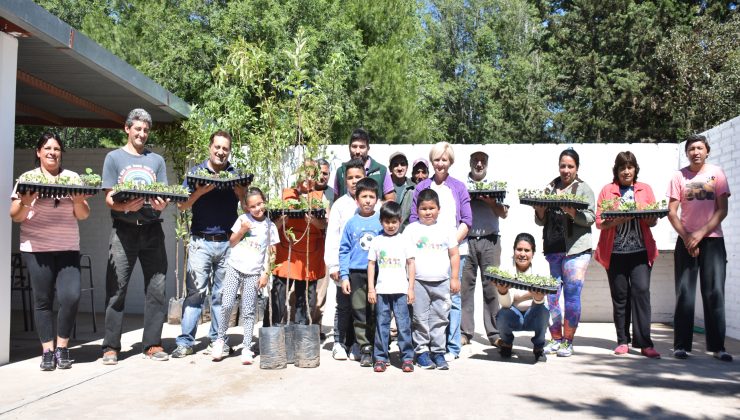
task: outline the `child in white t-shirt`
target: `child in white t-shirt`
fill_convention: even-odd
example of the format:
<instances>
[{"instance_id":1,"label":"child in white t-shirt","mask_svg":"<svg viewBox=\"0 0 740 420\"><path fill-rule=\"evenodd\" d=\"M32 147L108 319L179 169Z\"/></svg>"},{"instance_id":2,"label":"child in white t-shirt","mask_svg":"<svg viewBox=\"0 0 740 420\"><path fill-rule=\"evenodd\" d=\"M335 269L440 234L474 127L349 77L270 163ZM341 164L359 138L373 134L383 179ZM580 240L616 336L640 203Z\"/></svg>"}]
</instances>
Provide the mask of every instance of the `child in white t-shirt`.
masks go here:
<instances>
[{"instance_id":1,"label":"child in white t-shirt","mask_svg":"<svg viewBox=\"0 0 740 420\"><path fill-rule=\"evenodd\" d=\"M420 192L417 199L418 221L408 225L403 234L414 248L415 266L415 281L414 285L415 297L413 304L413 338L418 366L424 369L438 369L445 370L449 368L444 356L446 349L446 330L451 304L451 293L458 293L460 289L459 270L460 260L456 229L446 224L437 223L440 207L438 194L429 188Z\"/></svg>"},{"instance_id":2,"label":"child in white t-shirt","mask_svg":"<svg viewBox=\"0 0 740 420\"><path fill-rule=\"evenodd\" d=\"M219 326L218 337L213 346L212 357L215 362L222 359L222 349L225 344L229 318L236 299L237 292L241 287L241 315L244 328L243 347L241 355L242 364L251 365L253 361L251 346L254 322L254 313L257 291L267 284L270 274L271 255L275 252L275 244L279 243L278 231L274 223L267 217L264 193L258 188L252 187L248 190L243 207L244 213L236 221L231 230L230 244L232 248L227 261L227 268L222 290L222 306L219 315Z\"/></svg>"},{"instance_id":3,"label":"child in white t-shirt","mask_svg":"<svg viewBox=\"0 0 740 420\"><path fill-rule=\"evenodd\" d=\"M384 233L375 237L371 243L368 255L368 303L376 305L376 331L374 341L374 372L384 372L389 362L390 323L392 314L396 319L396 325L398 333L397 343L401 354L403 372L413 372L414 349L411 337L412 331L408 305L414 303L414 287L415 269L413 249L400 232L402 213L401 204L390 201L383 204L380 210L380 220ZM378 272L376 285L375 280L376 263Z\"/></svg>"}]
</instances>

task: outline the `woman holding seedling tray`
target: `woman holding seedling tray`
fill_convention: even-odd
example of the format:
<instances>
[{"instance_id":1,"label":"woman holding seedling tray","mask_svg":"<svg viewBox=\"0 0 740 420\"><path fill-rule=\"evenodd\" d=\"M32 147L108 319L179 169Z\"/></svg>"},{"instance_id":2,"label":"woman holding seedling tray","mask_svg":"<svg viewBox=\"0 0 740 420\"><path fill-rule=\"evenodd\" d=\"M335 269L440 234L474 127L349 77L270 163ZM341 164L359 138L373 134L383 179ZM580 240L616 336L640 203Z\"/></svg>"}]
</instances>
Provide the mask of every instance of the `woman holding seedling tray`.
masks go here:
<instances>
[{"instance_id":1,"label":"woman holding seedling tray","mask_svg":"<svg viewBox=\"0 0 740 420\"><path fill-rule=\"evenodd\" d=\"M634 347L641 349L641 354L650 358L660 358L660 355L654 348L650 333L651 318L650 289L651 266L657 257L658 251L650 229L657 224L657 216L646 218L635 218L633 212L628 212L621 217L604 219L603 214L620 208L633 209L641 209L655 204L655 197L650 186L637 180L640 168L633 153L628 151L617 154L613 168L613 181L602 188L597 201L599 205L596 215L596 227L602 230L594 257L607 271L613 306L613 316L616 329L617 345L614 352L617 356L629 353L629 343L632 342ZM632 340L630 338L630 317L632 321Z\"/></svg>"},{"instance_id":2,"label":"woman holding seedling tray","mask_svg":"<svg viewBox=\"0 0 740 420\"><path fill-rule=\"evenodd\" d=\"M586 270L591 258L591 226L595 221L594 206L594 194L590 187L578 177L579 156L571 147L561 152L559 159L559 177L555 178L546 188L544 192L546 198L566 197L558 207L548 206L544 203L533 204L535 211L535 223L543 227L543 246L545 256L550 266L550 274L561 282L557 292L548 296L548 300L552 322L550 329L551 338L545 346L545 353L557 353L558 356L567 357L573 354L573 340L581 314L580 294L584 284ZM564 312L560 306L560 296L564 294ZM571 204L576 198L581 205L576 208Z\"/></svg>"},{"instance_id":3,"label":"woman holding seedling tray","mask_svg":"<svg viewBox=\"0 0 740 420\"><path fill-rule=\"evenodd\" d=\"M505 358L511 357L515 331L533 331L534 335L532 339L535 361L547 359L544 353L545 337L549 319L549 312L545 304L545 294L557 291L557 281L548 275L542 276L534 274L532 261L536 247L534 237L527 233L521 233L515 237L514 246L513 266L515 275L493 266L487 268L486 277L496 283L497 297L500 307L496 317L496 322L500 335L498 345L501 356Z\"/></svg>"},{"instance_id":4,"label":"woman holding seedling tray","mask_svg":"<svg viewBox=\"0 0 740 420\"><path fill-rule=\"evenodd\" d=\"M22 258L28 269L34 299L34 315L43 351L40 369L46 371L71 368L72 363L68 348L69 337L75 321L80 294L80 242L78 221L88 218L90 208L83 193L74 193L70 195L45 198L40 197L38 192L28 191L24 193L14 192L10 209L10 216L14 222L20 223L20 249ZM82 181L76 173L62 168L61 164L64 147L57 134L47 132L40 137L36 149L37 168L22 175L20 180L34 177L35 183L47 182L51 184L59 184L64 177L72 184L82 185ZM53 304L55 291L59 306L57 320L56 348L54 338Z\"/></svg>"}]
</instances>

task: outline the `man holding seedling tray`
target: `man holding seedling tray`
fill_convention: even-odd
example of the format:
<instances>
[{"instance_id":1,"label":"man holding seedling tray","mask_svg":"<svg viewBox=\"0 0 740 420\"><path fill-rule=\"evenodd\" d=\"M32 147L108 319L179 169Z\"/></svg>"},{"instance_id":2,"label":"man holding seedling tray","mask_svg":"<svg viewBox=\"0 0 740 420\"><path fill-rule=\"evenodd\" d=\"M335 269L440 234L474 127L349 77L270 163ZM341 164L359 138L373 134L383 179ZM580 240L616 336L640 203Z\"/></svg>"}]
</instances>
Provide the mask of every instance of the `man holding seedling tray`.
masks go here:
<instances>
[{"instance_id":1,"label":"man holding seedling tray","mask_svg":"<svg viewBox=\"0 0 740 420\"><path fill-rule=\"evenodd\" d=\"M142 109L134 109L128 115L124 129L128 138L128 143L121 148L108 153L104 161L102 186L106 193L106 204L110 207L113 222L106 279L106 296L105 337L103 341L103 365L117 365L120 349L124 307L129 282L137 257L140 261L144 277L145 297L144 329L142 343L145 358L160 361L168 360L169 356L161 347L161 336L165 315L165 275L167 268L167 259L160 215L169 202L157 196L152 199L138 198L117 202L113 199L114 185L133 182L138 184L167 183L165 162L161 156L145 148L152 122L150 114Z\"/></svg>"},{"instance_id":2,"label":"man holding seedling tray","mask_svg":"<svg viewBox=\"0 0 740 420\"><path fill-rule=\"evenodd\" d=\"M221 309L221 290L227 267L226 262L230 252L229 239L232 227L238 218L237 209L239 201L244 199L246 191L244 187L238 184L230 188L219 188L215 183L195 183L188 200L177 204L179 210L183 211L192 208L191 236L188 247L188 262L186 284L187 296L184 302L181 323L181 335L176 338L177 348L170 354L174 358L181 358L192 354L196 331L205 298L210 288L211 294L211 324L209 332L209 351L218 337L218 314ZM236 170L229 161L232 139L228 132L220 130L211 134L209 142L209 158L191 168L188 173L193 175L204 171L211 175L226 173L235 174ZM223 347L224 356L229 354L229 347L226 343ZM187 186L189 181L185 180L182 186Z\"/></svg>"}]
</instances>

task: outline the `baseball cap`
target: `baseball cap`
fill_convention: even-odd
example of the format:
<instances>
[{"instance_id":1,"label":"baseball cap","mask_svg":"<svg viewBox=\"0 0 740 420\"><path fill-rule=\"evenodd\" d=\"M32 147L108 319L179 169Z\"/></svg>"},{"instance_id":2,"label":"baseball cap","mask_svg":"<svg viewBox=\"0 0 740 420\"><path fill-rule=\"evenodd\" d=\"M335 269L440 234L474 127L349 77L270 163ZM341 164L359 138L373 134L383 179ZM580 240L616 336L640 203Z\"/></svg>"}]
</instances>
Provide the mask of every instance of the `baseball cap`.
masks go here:
<instances>
[{"instance_id":1,"label":"baseball cap","mask_svg":"<svg viewBox=\"0 0 740 420\"><path fill-rule=\"evenodd\" d=\"M486 156L487 159L489 156L485 151L481 150L477 150L470 154L471 157L476 154L482 154Z\"/></svg>"},{"instance_id":2,"label":"baseball cap","mask_svg":"<svg viewBox=\"0 0 740 420\"><path fill-rule=\"evenodd\" d=\"M389 165L394 159L395 158L400 156L403 157L408 163L408 160L405 154L401 152L395 152L391 154L388 163L389 161Z\"/></svg>"},{"instance_id":3,"label":"baseball cap","mask_svg":"<svg viewBox=\"0 0 740 420\"><path fill-rule=\"evenodd\" d=\"M419 158L414 161L412 166L412 170L415 170L417 166L417 165L421 164L422 165L426 168L427 172L429 171L429 164L427 160L423 158Z\"/></svg>"}]
</instances>

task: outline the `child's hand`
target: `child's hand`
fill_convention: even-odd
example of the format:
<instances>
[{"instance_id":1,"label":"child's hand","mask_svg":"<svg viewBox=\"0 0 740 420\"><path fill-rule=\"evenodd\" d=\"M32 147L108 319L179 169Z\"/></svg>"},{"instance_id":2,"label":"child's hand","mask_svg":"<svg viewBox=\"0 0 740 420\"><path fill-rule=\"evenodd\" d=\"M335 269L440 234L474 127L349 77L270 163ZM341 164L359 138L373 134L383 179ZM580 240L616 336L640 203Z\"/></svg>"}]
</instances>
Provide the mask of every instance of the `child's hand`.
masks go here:
<instances>
[{"instance_id":1,"label":"child's hand","mask_svg":"<svg viewBox=\"0 0 740 420\"><path fill-rule=\"evenodd\" d=\"M374 304L377 303L377 299L376 292L373 288L372 290L368 290L368 301L370 304Z\"/></svg>"},{"instance_id":2,"label":"child's hand","mask_svg":"<svg viewBox=\"0 0 740 420\"><path fill-rule=\"evenodd\" d=\"M349 295L351 293L351 289L349 280L347 279L343 279L341 285L342 291L345 295Z\"/></svg>"},{"instance_id":3,"label":"child's hand","mask_svg":"<svg viewBox=\"0 0 740 420\"><path fill-rule=\"evenodd\" d=\"M413 288L409 288L407 292L407 303L409 304L413 304L415 300L415 296Z\"/></svg>"},{"instance_id":4,"label":"child's hand","mask_svg":"<svg viewBox=\"0 0 740 420\"><path fill-rule=\"evenodd\" d=\"M452 294L460 293L461 285L459 278L454 278L450 280L450 290Z\"/></svg>"},{"instance_id":5,"label":"child's hand","mask_svg":"<svg viewBox=\"0 0 740 420\"><path fill-rule=\"evenodd\" d=\"M244 233L248 232L251 228L251 223L247 220L245 219L241 221L241 225L240 230L243 234Z\"/></svg>"},{"instance_id":6,"label":"child's hand","mask_svg":"<svg viewBox=\"0 0 740 420\"><path fill-rule=\"evenodd\" d=\"M260 276L258 284L258 289L265 287L267 284L269 277L268 273L264 273Z\"/></svg>"}]
</instances>

